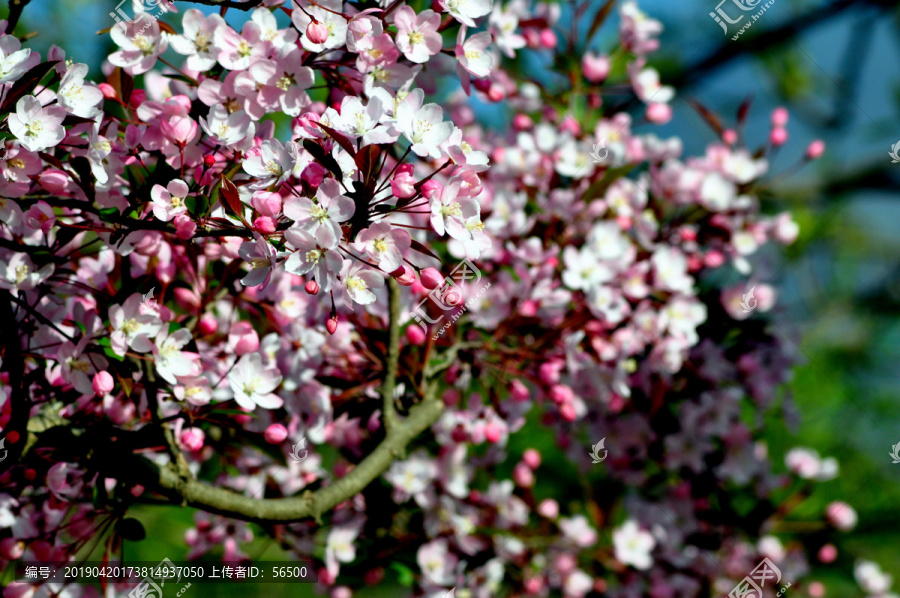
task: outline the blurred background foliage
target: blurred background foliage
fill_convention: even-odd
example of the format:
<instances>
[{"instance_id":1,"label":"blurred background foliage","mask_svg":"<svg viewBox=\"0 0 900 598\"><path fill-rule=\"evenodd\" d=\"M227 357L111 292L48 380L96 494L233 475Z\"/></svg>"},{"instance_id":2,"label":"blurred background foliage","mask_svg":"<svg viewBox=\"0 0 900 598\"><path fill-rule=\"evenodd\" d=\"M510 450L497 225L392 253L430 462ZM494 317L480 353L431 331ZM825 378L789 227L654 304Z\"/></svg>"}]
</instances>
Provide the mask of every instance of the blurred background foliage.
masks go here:
<instances>
[{"instance_id":1,"label":"blurred background foliage","mask_svg":"<svg viewBox=\"0 0 900 598\"><path fill-rule=\"evenodd\" d=\"M685 100L696 99L732 126L738 106L750 96L754 100L744 136L751 150L767 142L770 111L780 105L790 109L789 142L770 158L770 180L760 195L772 211L790 210L802 228L798 241L760 271L758 279L778 286L781 327L803 360L790 384L801 417L796 427L772 415L766 427L770 454L781 469L785 452L793 446L807 446L840 460L840 476L819 485L789 519L797 529L818 518L830 500L844 500L857 509L860 524L852 534L837 534L838 562L826 567L814 564L813 576L826 584L828 596L862 595L851 576L856 558L875 560L900 583L900 562L895 554L900 541L900 464L891 464L890 447L900 441L898 360L900 348L900 164L892 164L888 153L900 135L900 5L886 0L777 0L754 26L733 42L709 16L716 0L640 0L641 9L665 24L661 49L650 62L660 70L662 83L677 86L673 121L652 131L661 137L676 135L683 139L686 156L700 154L716 136ZM113 49L109 36L94 33L111 26L116 0L31 0L19 29L38 33L29 45L45 55L52 43L64 48L69 59L90 64L93 79L99 77L102 58ZM126 543L126 557L134 560L185 559L184 533L193 523L191 509L145 507L134 513L148 531L146 540ZM566 461L553 462L554 439L535 421L527 439L513 435L508 471L524 448L535 447L548 457L537 479L536 498L554 497L562 502L578 476ZM185 593L192 596L314 596L313 584L281 585L205 584ZM397 596L398 585L408 585L414 563L385 563L386 581L359 594L368 597ZM824 158L783 179L778 175L792 170L812 139L823 139L828 146ZM287 559L277 543L260 534L246 552L255 560ZM616 39L613 16L590 48L609 52ZM487 121L498 108L482 106L478 114ZM226 20L237 25L245 16L233 9ZM209 14L214 8L179 2L180 11L194 6ZM525 59L549 67L540 56ZM178 15L167 15L164 20L177 24ZM584 483L603 484L593 476Z\"/></svg>"}]
</instances>

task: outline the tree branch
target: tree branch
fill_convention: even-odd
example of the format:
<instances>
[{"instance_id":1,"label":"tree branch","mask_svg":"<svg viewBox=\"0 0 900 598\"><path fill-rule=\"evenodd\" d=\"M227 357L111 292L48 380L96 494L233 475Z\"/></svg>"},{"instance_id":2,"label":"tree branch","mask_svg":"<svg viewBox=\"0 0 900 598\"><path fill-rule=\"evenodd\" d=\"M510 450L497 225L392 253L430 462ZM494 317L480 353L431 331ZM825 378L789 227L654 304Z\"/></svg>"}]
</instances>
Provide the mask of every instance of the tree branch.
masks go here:
<instances>
[{"instance_id":1,"label":"tree branch","mask_svg":"<svg viewBox=\"0 0 900 598\"><path fill-rule=\"evenodd\" d=\"M381 389L383 401L383 413L382 417L386 432L390 433L397 426L397 414L394 408L394 394L398 369L400 343L399 341L401 290L400 286L392 276L388 279L389 297L389 336L385 375Z\"/></svg>"},{"instance_id":2,"label":"tree branch","mask_svg":"<svg viewBox=\"0 0 900 598\"><path fill-rule=\"evenodd\" d=\"M401 426L395 427L367 458L361 462L348 474L316 492L309 491L298 497L272 499L254 498L203 482L181 477L172 464L162 467L142 458L117 463L116 476L139 483L160 493L176 504L185 504L228 517L259 523L290 523L313 517L319 520L322 514L356 495L386 470L394 460L404 452L407 445L437 421L445 406L434 392L429 392L423 402L413 407ZM109 463L115 463L111 454Z\"/></svg>"},{"instance_id":3,"label":"tree branch","mask_svg":"<svg viewBox=\"0 0 900 598\"><path fill-rule=\"evenodd\" d=\"M18 22L25 7L29 4L30 0L9 0L9 9L8 22L6 30L6 34L12 34Z\"/></svg>"}]
</instances>

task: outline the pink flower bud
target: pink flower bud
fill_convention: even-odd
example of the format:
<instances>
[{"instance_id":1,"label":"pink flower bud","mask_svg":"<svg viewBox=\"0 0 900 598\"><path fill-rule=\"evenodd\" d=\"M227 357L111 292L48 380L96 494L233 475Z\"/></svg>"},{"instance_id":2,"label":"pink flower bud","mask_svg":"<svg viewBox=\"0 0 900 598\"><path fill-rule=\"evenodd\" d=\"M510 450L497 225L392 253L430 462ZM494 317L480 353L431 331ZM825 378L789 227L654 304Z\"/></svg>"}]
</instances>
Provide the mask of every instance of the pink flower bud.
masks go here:
<instances>
[{"instance_id":1,"label":"pink flower bud","mask_svg":"<svg viewBox=\"0 0 900 598\"><path fill-rule=\"evenodd\" d=\"M575 558L572 554L564 552L557 555L554 561L554 568L561 576L565 577L574 571L577 566L577 562Z\"/></svg>"},{"instance_id":2,"label":"pink flower bud","mask_svg":"<svg viewBox=\"0 0 900 598\"><path fill-rule=\"evenodd\" d=\"M198 428L191 427L185 429L181 432L180 439L182 445L188 450L192 452L199 451L204 445L205 435L203 431Z\"/></svg>"},{"instance_id":3,"label":"pink flower bud","mask_svg":"<svg viewBox=\"0 0 900 598\"><path fill-rule=\"evenodd\" d=\"M204 314L200 319L197 326L197 330L201 336L205 336L216 333L218 326L218 322L212 315Z\"/></svg>"},{"instance_id":4,"label":"pink flower bud","mask_svg":"<svg viewBox=\"0 0 900 598\"><path fill-rule=\"evenodd\" d=\"M778 107L772 111L771 116L771 124L773 128L784 128L787 123L789 118L789 114L787 109L783 107Z\"/></svg>"},{"instance_id":5,"label":"pink flower bud","mask_svg":"<svg viewBox=\"0 0 900 598\"><path fill-rule=\"evenodd\" d=\"M858 519L856 511L848 504L840 501L836 501L829 504L826 509L826 518L834 527L842 531L848 531L852 529L856 526Z\"/></svg>"},{"instance_id":6,"label":"pink flower bud","mask_svg":"<svg viewBox=\"0 0 900 598\"><path fill-rule=\"evenodd\" d=\"M539 593L543 587L543 583L540 577L528 577L524 582L524 588L526 593L531 595L535 595Z\"/></svg>"},{"instance_id":7,"label":"pink flower bud","mask_svg":"<svg viewBox=\"0 0 900 598\"><path fill-rule=\"evenodd\" d=\"M101 91L105 99L114 100L118 97L116 92L112 85L105 83L99 83L98 87Z\"/></svg>"},{"instance_id":8,"label":"pink flower bud","mask_svg":"<svg viewBox=\"0 0 900 598\"><path fill-rule=\"evenodd\" d=\"M351 598L352 594L351 590L346 586L337 586L332 590L331 594L331 598Z\"/></svg>"},{"instance_id":9,"label":"pink flower bud","mask_svg":"<svg viewBox=\"0 0 900 598\"><path fill-rule=\"evenodd\" d=\"M257 190L251 197L251 204L255 210L262 215L274 218L280 214L282 207L282 198L280 194L272 192L268 192L263 190Z\"/></svg>"},{"instance_id":10,"label":"pink flower bud","mask_svg":"<svg viewBox=\"0 0 900 598\"><path fill-rule=\"evenodd\" d=\"M277 228L275 221L270 216L259 216L253 222L253 228L257 231L263 234L271 234L275 232Z\"/></svg>"},{"instance_id":11,"label":"pink flower bud","mask_svg":"<svg viewBox=\"0 0 900 598\"><path fill-rule=\"evenodd\" d=\"M326 42L329 36L328 28L323 24L317 21L311 21L307 27L306 34L307 39L312 43L317 44L321 44Z\"/></svg>"},{"instance_id":12,"label":"pink flower bud","mask_svg":"<svg viewBox=\"0 0 900 598\"><path fill-rule=\"evenodd\" d=\"M570 403L574 398L574 394L570 387L561 384L557 384L552 386L549 393L550 400L555 404L560 405Z\"/></svg>"},{"instance_id":13,"label":"pink flower bud","mask_svg":"<svg viewBox=\"0 0 900 598\"><path fill-rule=\"evenodd\" d=\"M505 96L503 89L496 85L492 85L487 92L487 96L490 101L495 103L499 102L503 100Z\"/></svg>"},{"instance_id":14,"label":"pink flower bud","mask_svg":"<svg viewBox=\"0 0 900 598\"><path fill-rule=\"evenodd\" d=\"M786 129L780 128L775 128L770 131L769 140L774 147L778 147L784 144L788 139L788 134Z\"/></svg>"},{"instance_id":15,"label":"pink flower bud","mask_svg":"<svg viewBox=\"0 0 900 598\"><path fill-rule=\"evenodd\" d=\"M536 469L540 466L541 462L541 456L539 452L535 449L527 449L523 454L522 460L528 467L532 469Z\"/></svg>"},{"instance_id":16,"label":"pink flower bud","mask_svg":"<svg viewBox=\"0 0 900 598\"><path fill-rule=\"evenodd\" d=\"M410 175L414 175L414 170L415 168L413 164L408 163L404 163L399 165L396 170L396 174L406 173Z\"/></svg>"},{"instance_id":17,"label":"pink flower bud","mask_svg":"<svg viewBox=\"0 0 900 598\"><path fill-rule=\"evenodd\" d=\"M834 562L836 560L838 553L837 548L832 544L826 544L821 547L818 553L818 558L820 562L827 564Z\"/></svg>"},{"instance_id":18,"label":"pink flower bud","mask_svg":"<svg viewBox=\"0 0 900 598\"><path fill-rule=\"evenodd\" d=\"M426 338L426 334L420 326L416 324L412 324L406 328L406 334L407 338L411 344L419 346L425 343Z\"/></svg>"},{"instance_id":19,"label":"pink flower bud","mask_svg":"<svg viewBox=\"0 0 900 598\"><path fill-rule=\"evenodd\" d=\"M338 318L336 314L330 316L326 323L326 329L329 334L333 335L337 329L338 325Z\"/></svg>"},{"instance_id":20,"label":"pink flower bud","mask_svg":"<svg viewBox=\"0 0 900 598\"><path fill-rule=\"evenodd\" d=\"M543 363L539 366L539 378L541 382L547 385L552 385L558 383L560 379L560 370L564 367L564 363L558 359L554 359Z\"/></svg>"},{"instance_id":21,"label":"pink flower bud","mask_svg":"<svg viewBox=\"0 0 900 598\"><path fill-rule=\"evenodd\" d=\"M567 115L563 120L560 126L561 132L568 132L575 136L581 136L581 128L577 121L571 116Z\"/></svg>"},{"instance_id":22,"label":"pink flower bud","mask_svg":"<svg viewBox=\"0 0 900 598\"><path fill-rule=\"evenodd\" d=\"M92 382L92 387L97 397L102 397L108 395L114 388L114 381L110 373L106 371L100 371L94 375Z\"/></svg>"},{"instance_id":23,"label":"pink flower bud","mask_svg":"<svg viewBox=\"0 0 900 598\"><path fill-rule=\"evenodd\" d=\"M326 169L317 162L312 162L306 167L301 176L301 180L307 182L311 187L318 188L322 183L327 173Z\"/></svg>"},{"instance_id":24,"label":"pink flower bud","mask_svg":"<svg viewBox=\"0 0 900 598\"><path fill-rule=\"evenodd\" d=\"M564 403L559 409L561 417L566 421L571 422L575 421L577 414L575 409L572 403Z\"/></svg>"},{"instance_id":25,"label":"pink flower bud","mask_svg":"<svg viewBox=\"0 0 900 598\"><path fill-rule=\"evenodd\" d=\"M304 288L306 293L313 296L318 294L320 290L320 285L314 280L310 280L305 283Z\"/></svg>"},{"instance_id":26,"label":"pink flower bud","mask_svg":"<svg viewBox=\"0 0 900 598\"><path fill-rule=\"evenodd\" d=\"M439 198L443 190L443 186L438 182L432 179L421 185L420 190L423 196L430 201L435 197Z\"/></svg>"},{"instance_id":27,"label":"pink flower bud","mask_svg":"<svg viewBox=\"0 0 900 598\"><path fill-rule=\"evenodd\" d=\"M510 388L510 395L513 400L519 402L527 401L530 397L530 392L528 388L524 383L517 379L512 381Z\"/></svg>"},{"instance_id":28,"label":"pink flower bud","mask_svg":"<svg viewBox=\"0 0 900 598\"><path fill-rule=\"evenodd\" d=\"M811 598L822 598L825 594L825 586L821 582L815 581L809 584L808 591Z\"/></svg>"},{"instance_id":29,"label":"pink flower bud","mask_svg":"<svg viewBox=\"0 0 900 598\"><path fill-rule=\"evenodd\" d=\"M228 336L228 346L235 355L240 356L258 351L259 347L259 338L257 333L249 322L242 321L233 325Z\"/></svg>"},{"instance_id":30,"label":"pink flower bud","mask_svg":"<svg viewBox=\"0 0 900 598\"><path fill-rule=\"evenodd\" d=\"M129 99L129 103L133 108L137 108L146 101L146 92L141 89L136 89L131 92Z\"/></svg>"},{"instance_id":31,"label":"pink flower bud","mask_svg":"<svg viewBox=\"0 0 900 598\"><path fill-rule=\"evenodd\" d=\"M668 104L655 102L651 102L647 107L646 113L646 117L649 122L657 124L664 124L669 122L672 117L672 109Z\"/></svg>"},{"instance_id":32,"label":"pink flower bud","mask_svg":"<svg viewBox=\"0 0 900 598\"><path fill-rule=\"evenodd\" d=\"M190 217L185 214L178 214L174 219L175 233L178 238L182 240L190 240L195 234L197 229L197 225Z\"/></svg>"},{"instance_id":33,"label":"pink flower bud","mask_svg":"<svg viewBox=\"0 0 900 598\"><path fill-rule=\"evenodd\" d=\"M546 499L540 503L537 510L538 514L548 519L557 519L559 512L559 504L553 499Z\"/></svg>"},{"instance_id":34,"label":"pink flower bud","mask_svg":"<svg viewBox=\"0 0 900 598\"><path fill-rule=\"evenodd\" d=\"M732 129L727 129L722 132L722 138L725 143L729 145L734 145L737 141L738 137L736 132Z\"/></svg>"},{"instance_id":35,"label":"pink flower bud","mask_svg":"<svg viewBox=\"0 0 900 598\"><path fill-rule=\"evenodd\" d=\"M280 444L287 438L288 432L285 426L281 424L272 424L267 427L264 433L264 438L267 443L272 444Z\"/></svg>"},{"instance_id":36,"label":"pink flower bud","mask_svg":"<svg viewBox=\"0 0 900 598\"><path fill-rule=\"evenodd\" d=\"M523 301L519 308L520 314L525 317L533 317L537 316L539 304L535 300L529 299L524 301Z\"/></svg>"},{"instance_id":37,"label":"pink flower bud","mask_svg":"<svg viewBox=\"0 0 900 598\"><path fill-rule=\"evenodd\" d=\"M540 31L540 43L543 47L551 49L555 48L557 45L557 35L551 28L546 28Z\"/></svg>"},{"instance_id":38,"label":"pink flower bud","mask_svg":"<svg viewBox=\"0 0 900 598\"><path fill-rule=\"evenodd\" d=\"M517 130L521 131L528 130L532 128L534 124L530 117L522 113L517 113L513 118L512 122L512 126Z\"/></svg>"},{"instance_id":39,"label":"pink flower bud","mask_svg":"<svg viewBox=\"0 0 900 598\"><path fill-rule=\"evenodd\" d=\"M486 424L484 429L485 435L486 440L490 443L495 444L501 440L502 434L502 430L500 426L495 422L491 421Z\"/></svg>"},{"instance_id":40,"label":"pink flower bud","mask_svg":"<svg viewBox=\"0 0 900 598\"><path fill-rule=\"evenodd\" d=\"M216 158L213 154L209 154L204 156L204 162L205 166L210 167L212 167L216 162Z\"/></svg>"},{"instance_id":41,"label":"pink flower bud","mask_svg":"<svg viewBox=\"0 0 900 598\"><path fill-rule=\"evenodd\" d=\"M533 486L535 482L535 477L533 471L525 463L521 462L514 467L512 478L516 485L523 488L529 488Z\"/></svg>"},{"instance_id":42,"label":"pink flower bud","mask_svg":"<svg viewBox=\"0 0 900 598\"><path fill-rule=\"evenodd\" d=\"M404 172L398 172L392 179L390 184L393 195L398 198L403 199L407 199L415 196L417 192L414 186L416 182L414 178L410 173Z\"/></svg>"},{"instance_id":43,"label":"pink flower bud","mask_svg":"<svg viewBox=\"0 0 900 598\"><path fill-rule=\"evenodd\" d=\"M401 286L411 286L416 280L416 275L414 270L405 264L390 274Z\"/></svg>"},{"instance_id":44,"label":"pink flower bud","mask_svg":"<svg viewBox=\"0 0 900 598\"><path fill-rule=\"evenodd\" d=\"M444 284L444 278L438 270L432 267L428 267L420 271L419 277L422 285L427 289L432 290Z\"/></svg>"},{"instance_id":45,"label":"pink flower bud","mask_svg":"<svg viewBox=\"0 0 900 598\"><path fill-rule=\"evenodd\" d=\"M175 300L178 305L188 311L194 312L200 308L202 300L198 292L193 289L182 287L175 287L173 290L173 295Z\"/></svg>"},{"instance_id":46,"label":"pink flower bud","mask_svg":"<svg viewBox=\"0 0 900 598\"><path fill-rule=\"evenodd\" d=\"M823 155L825 150L825 143L821 140L815 140L808 145L806 152L806 159L811 160L817 159Z\"/></svg>"},{"instance_id":47,"label":"pink flower bud","mask_svg":"<svg viewBox=\"0 0 900 598\"><path fill-rule=\"evenodd\" d=\"M491 81L488 79L475 79L473 82L473 86L479 91L483 93L487 93L491 86Z\"/></svg>"},{"instance_id":48,"label":"pink flower bud","mask_svg":"<svg viewBox=\"0 0 900 598\"><path fill-rule=\"evenodd\" d=\"M720 252L716 250L711 250L704 256L703 261L705 266L711 268L717 268L721 266L725 263L725 256Z\"/></svg>"},{"instance_id":49,"label":"pink flower bud","mask_svg":"<svg viewBox=\"0 0 900 598\"><path fill-rule=\"evenodd\" d=\"M588 51L582 58L581 64L583 73L586 79L593 83L599 83L606 79L610 72L611 68L611 63L609 57L604 55L599 55Z\"/></svg>"}]
</instances>

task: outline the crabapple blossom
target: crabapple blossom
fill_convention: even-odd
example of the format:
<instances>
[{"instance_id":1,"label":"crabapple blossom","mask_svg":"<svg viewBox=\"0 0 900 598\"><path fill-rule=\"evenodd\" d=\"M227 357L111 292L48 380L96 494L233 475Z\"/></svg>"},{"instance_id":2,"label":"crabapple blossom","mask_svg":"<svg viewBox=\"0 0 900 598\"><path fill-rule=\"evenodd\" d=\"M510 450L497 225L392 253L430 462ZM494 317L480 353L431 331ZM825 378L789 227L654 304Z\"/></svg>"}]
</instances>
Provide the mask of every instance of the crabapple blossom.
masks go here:
<instances>
[{"instance_id":1,"label":"crabapple blossom","mask_svg":"<svg viewBox=\"0 0 900 598\"><path fill-rule=\"evenodd\" d=\"M196 71L206 71L211 69L216 63L218 52L213 42L216 30L225 23L221 16L214 14L206 16L198 9L187 9L182 18L183 34L167 36L169 43L174 51L187 57L186 64L188 69Z\"/></svg>"},{"instance_id":2,"label":"crabapple blossom","mask_svg":"<svg viewBox=\"0 0 900 598\"><path fill-rule=\"evenodd\" d=\"M283 406L283 400L272 392L281 384L283 378L276 366L264 367L261 353L253 353L242 356L227 377L236 402L243 408L252 411L258 406L264 409L275 409Z\"/></svg>"},{"instance_id":3,"label":"crabapple blossom","mask_svg":"<svg viewBox=\"0 0 900 598\"><path fill-rule=\"evenodd\" d=\"M395 272L402 264L403 257L410 247L410 237L408 233L401 229L392 228L388 223L376 223L359 233L355 245L358 250L362 251L376 263L380 269L387 273Z\"/></svg>"},{"instance_id":4,"label":"crabapple blossom","mask_svg":"<svg viewBox=\"0 0 900 598\"><path fill-rule=\"evenodd\" d=\"M298 230L312 234L320 245L326 248L335 248L342 237L340 223L347 221L354 215L355 206L352 200L341 193L340 185L336 180L330 178L322 182L317 191L315 203L306 197L290 197L285 201L283 209L285 216L295 221L295 225Z\"/></svg>"},{"instance_id":5,"label":"crabapple blossom","mask_svg":"<svg viewBox=\"0 0 900 598\"><path fill-rule=\"evenodd\" d=\"M343 259L338 251L333 247L322 247L311 234L296 227L291 227L284 232L285 239L288 246L296 250L289 255L285 263L285 270L294 274L301 275L306 274L312 271L317 285L316 292L321 290L327 293L331 291L343 266Z\"/></svg>"},{"instance_id":6,"label":"crabapple blossom","mask_svg":"<svg viewBox=\"0 0 900 598\"><path fill-rule=\"evenodd\" d=\"M109 62L122 68L132 75L138 75L148 72L156 64L158 56L166 50L169 42L167 36L161 31L158 21L145 13L139 13L138 17L128 22L112 28L110 32L112 39L121 49L109 56Z\"/></svg>"},{"instance_id":7,"label":"crabapple blossom","mask_svg":"<svg viewBox=\"0 0 900 598\"><path fill-rule=\"evenodd\" d=\"M375 301L376 296L371 290L380 288L384 286L384 277L376 271L358 264L351 266L349 261L345 261L344 272L341 276L343 284L343 294L345 302L350 305L351 301L363 305L368 305Z\"/></svg>"},{"instance_id":8,"label":"crabapple blossom","mask_svg":"<svg viewBox=\"0 0 900 598\"><path fill-rule=\"evenodd\" d=\"M188 185L182 180L176 179L169 182L165 188L157 184L151 189L151 196L153 203L153 211L155 217L166 222L187 211L185 200L190 193Z\"/></svg>"},{"instance_id":9,"label":"crabapple blossom","mask_svg":"<svg viewBox=\"0 0 900 598\"><path fill-rule=\"evenodd\" d=\"M435 159L441 156L439 146L448 139L453 129L452 123L443 121L443 109L438 105L433 103L422 105L424 94L419 90L414 90L399 103L396 114L397 128L410 142L412 151L422 157L428 156Z\"/></svg>"},{"instance_id":10,"label":"crabapple blossom","mask_svg":"<svg viewBox=\"0 0 900 598\"><path fill-rule=\"evenodd\" d=\"M656 545L656 541L650 533L640 529L637 523L633 520L629 520L613 532L613 541L616 559L621 562L641 570L649 569L653 563L653 559L650 553Z\"/></svg>"},{"instance_id":11,"label":"crabapple blossom","mask_svg":"<svg viewBox=\"0 0 900 598\"><path fill-rule=\"evenodd\" d=\"M442 39L438 31L441 22L440 15L429 9L425 10L417 14L410 6L402 6L395 11L394 22L397 28L396 44L405 57L415 63L426 63L430 57L439 53L442 48Z\"/></svg>"},{"instance_id":12,"label":"crabapple blossom","mask_svg":"<svg viewBox=\"0 0 900 598\"><path fill-rule=\"evenodd\" d=\"M29 151L35 152L45 150L58 144L65 136L65 131L61 123L65 119L66 111L62 106L51 106L43 107L38 99L30 95L26 95L18 100L16 104L16 112L8 117L9 130L19 141L23 147Z\"/></svg>"},{"instance_id":13,"label":"crabapple blossom","mask_svg":"<svg viewBox=\"0 0 900 598\"><path fill-rule=\"evenodd\" d=\"M85 76L88 71L88 65L77 62L68 68L62 78L57 96L58 102L70 113L85 118L92 118L100 113L98 105L103 99L103 94L97 86L85 82Z\"/></svg>"}]
</instances>

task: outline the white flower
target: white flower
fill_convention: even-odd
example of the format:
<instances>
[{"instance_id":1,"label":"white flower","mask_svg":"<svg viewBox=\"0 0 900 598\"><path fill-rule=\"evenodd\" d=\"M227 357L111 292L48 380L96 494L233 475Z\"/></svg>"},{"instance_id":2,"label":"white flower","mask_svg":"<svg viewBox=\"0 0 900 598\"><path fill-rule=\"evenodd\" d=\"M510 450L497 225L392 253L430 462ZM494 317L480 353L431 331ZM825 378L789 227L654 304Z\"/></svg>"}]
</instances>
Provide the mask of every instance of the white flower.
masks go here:
<instances>
[{"instance_id":1,"label":"white flower","mask_svg":"<svg viewBox=\"0 0 900 598\"><path fill-rule=\"evenodd\" d=\"M127 72L132 75L138 75L148 72L156 63L157 57L167 49L168 45L167 37L161 31L157 20L144 12L139 12L135 19L127 23L112 27L111 36L114 42L122 49L110 55L109 60L113 65L122 67Z\"/></svg>"},{"instance_id":2,"label":"white flower","mask_svg":"<svg viewBox=\"0 0 900 598\"><path fill-rule=\"evenodd\" d=\"M362 305L367 305L372 303L376 300L376 296L371 290L384 287L384 278L380 272L362 264L356 264L350 268L343 277L344 289L344 300L347 305L352 305L351 300Z\"/></svg>"},{"instance_id":3,"label":"white flower","mask_svg":"<svg viewBox=\"0 0 900 598\"><path fill-rule=\"evenodd\" d=\"M892 576L882 572L879 565L873 562L864 560L860 560L855 564L854 571L854 575L861 588L868 593L881 595L888 591L892 583Z\"/></svg>"},{"instance_id":4,"label":"white flower","mask_svg":"<svg viewBox=\"0 0 900 598\"><path fill-rule=\"evenodd\" d=\"M649 532L641 530L635 520L628 520L619 528L613 531L613 539L615 554L615 558L624 564L633 566L638 569L643 570L649 569L653 562L650 553L657 543Z\"/></svg>"},{"instance_id":5,"label":"white flower","mask_svg":"<svg viewBox=\"0 0 900 598\"><path fill-rule=\"evenodd\" d=\"M189 193L189 187L182 179L173 179L165 188L156 183L151 190L152 208L155 217L166 222L170 221L178 215L186 212L187 208L185 204L185 200Z\"/></svg>"},{"instance_id":6,"label":"white flower","mask_svg":"<svg viewBox=\"0 0 900 598\"><path fill-rule=\"evenodd\" d=\"M458 21L471 27L475 26L474 20L489 13L492 8L492 0L440 0L441 7Z\"/></svg>"},{"instance_id":7,"label":"white flower","mask_svg":"<svg viewBox=\"0 0 900 598\"><path fill-rule=\"evenodd\" d=\"M612 280L615 275L614 271L606 264L600 261L596 255L587 247L582 247L580 251L574 247L568 245L563 252L563 260L565 268L562 274L562 281L569 289L587 291L598 285Z\"/></svg>"},{"instance_id":8,"label":"white flower","mask_svg":"<svg viewBox=\"0 0 900 598\"><path fill-rule=\"evenodd\" d=\"M330 249L336 247L344 235L339 224L348 220L354 215L355 205L353 201L341 193L339 183L332 177L322 182L317 191L317 204L305 197L292 197L285 201L283 209L284 215L296 222L295 226L300 230L314 235L321 246Z\"/></svg>"},{"instance_id":9,"label":"white flower","mask_svg":"<svg viewBox=\"0 0 900 598\"><path fill-rule=\"evenodd\" d=\"M346 96L342 102L340 114L333 122L333 127L351 138L361 138L360 148L372 144L379 144L392 143L398 138L398 134L393 134L389 128L382 126L378 126L383 114L382 102L377 96L370 99L367 106L363 106L362 101L357 96Z\"/></svg>"},{"instance_id":10,"label":"white flower","mask_svg":"<svg viewBox=\"0 0 900 598\"><path fill-rule=\"evenodd\" d=\"M103 94L99 87L90 83L85 83L84 78L88 71L88 65L80 63L76 63L69 67L61 81L57 97L59 104L72 114L85 118L92 118L100 113L98 106L103 99Z\"/></svg>"},{"instance_id":11,"label":"white flower","mask_svg":"<svg viewBox=\"0 0 900 598\"><path fill-rule=\"evenodd\" d=\"M163 379L172 384L177 383L176 376L189 376L193 371L193 363L183 355L181 350L192 338L191 332L186 328L178 329L170 335L164 327L157 336L152 350L155 360L156 370Z\"/></svg>"},{"instance_id":12,"label":"white flower","mask_svg":"<svg viewBox=\"0 0 900 598\"><path fill-rule=\"evenodd\" d=\"M405 496L411 496L425 491L439 474L434 463L425 453L418 451L405 461L394 461L384 476L391 484Z\"/></svg>"},{"instance_id":13,"label":"white flower","mask_svg":"<svg viewBox=\"0 0 900 598\"><path fill-rule=\"evenodd\" d=\"M416 89L400 102L396 115L398 130L412 143L411 150L421 157L428 156L438 160L441 156L440 146L448 139L453 129L453 123L443 121L443 109L435 103L423 105L424 92L420 89Z\"/></svg>"},{"instance_id":14,"label":"white flower","mask_svg":"<svg viewBox=\"0 0 900 598\"><path fill-rule=\"evenodd\" d=\"M20 78L30 67L36 65L39 59L38 55L33 58L31 49L21 49L21 43L14 35L0 35L0 84L13 82Z\"/></svg>"},{"instance_id":15,"label":"white flower","mask_svg":"<svg viewBox=\"0 0 900 598\"><path fill-rule=\"evenodd\" d=\"M187 57L186 64L188 69L196 71L209 71L216 63L218 50L214 44L214 37L216 29L225 23L224 19L217 14L206 16L199 10L191 8L185 11L183 18L183 34L168 37L174 51Z\"/></svg>"},{"instance_id":16,"label":"white flower","mask_svg":"<svg viewBox=\"0 0 900 598\"><path fill-rule=\"evenodd\" d=\"M199 118L200 124L204 131L225 147L239 149L245 145L249 145L255 133L256 128L250 117L242 110L238 110L230 114L224 105L218 104L211 107L207 116Z\"/></svg>"},{"instance_id":17,"label":"white flower","mask_svg":"<svg viewBox=\"0 0 900 598\"><path fill-rule=\"evenodd\" d=\"M290 247L297 250L288 257L285 263L285 270L294 274L303 275L313 270L315 280L319 285L321 290L326 293L331 290L343 265L343 260L339 252L333 248L322 247L312 235L294 226L284 231L286 244Z\"/></svg>"},{"instance_id":18,"label":"white flower","mask_svg":"<svg viewBox=\"0 0 900 598\"><path fill-rule=\"evenodd\" d=\"M16 105L16 113L8 116L9 129L19 140L23 147L30 151L35 152L41 151L57 145L65 136L65 130L61 123L66 118L66 110L61 105L42 107L40 102L34 96L26 95L19 99Z\"/></svg>"},{"instance_id":19,"label":"white flower","mask_svg":"<svg viewBox=\"0 0 900 598\"><path fill-rule=\"evenodd\" d=\"M16 252L6 261L0 260L0 288L16 291L30 291L52 274L55 268L54 264L48 264L40 269L35 269L34 264L28 254Z\"/></svg>"},{"instance_id":20,"label":"white flower","mask_svg":"<svg viewBox=\"0 0 900 598\"><path fill-rule=\"evenodd\" d=\"M257 406L267 409L274 409L283 406L283 400L272 393L281 383L282 377L277 367L264 368L262 364L262 357L260 353L245 354L238 362L228 377L231 389L234 393L236 402L245 409L254 410Z\"/></svg>"},{"instance_id":21,"label":"white flower","mask_svg":"<svg viewBox=\"0 0 900 598\"><path fill-rule=\"evenodd\" d=\"M461 27L458 38L455 54L460 66L467 72L478 78L484 78L490 75L493 64L493 60L488 48L491 42L491 34L487 32L478 33L463 42L465 27Z\"/></svg>"},{"instance_id":22,"label":"white flower","mask_svg":"<svg viewBox=\"0 0 900 598\"><path fill-rule=\"evenodd\" d=\"M291 141L282 143L276 139L270 139L262 142L259 154L247 158L243 163L243 169L249 174L259 179L259 181L247 187L254 189L260 189L268 187L273 184L281 184L290 177L293 169L298 160L298 153L297 146Z\"/></svg>"},{"instance_id":23,"label":"white flower","mask_svg":"<svg viewBox=\"0 0 900 598\"><path fill-rule=\"evenodd\" d=\"M359 232L355 244L356 249L364 252L378 265L380 269L389 274L397 270L403 263L404 254L409 250L411 242L409 234L404 230L391 227L389 223L378 222Z\"/></svg>"},{"instance_id":24,"label":"white flower","mask_svg":"<svg viewBox=\"0 0 900 598\"><path fill-rule=\"evenodd\" d=\"M251 265L251 270L241 281L244 286L255 286L262 285L262 289L268 285L272 271L277 266L277 255L273 246L263 237L254 231L254 241L249 241L242 243L239 249L239 256Z\"/></svg>"},{"instance_id":25,"label":"white flower","mask_svg":"<svg viewBox=\"0 0 900 598\"><path fill-rule=\"evenodd\" d=\"M109 308L109 319L114 331L111 337L111 347L119 355L124 355L129 346L135 351L143 353L151 351L154 346L150 339L158 334L163 323L156 314L141 310L143 298L141 294L135 292L120 306L115 304Z\"/></svg>"},{"instance_id":26,"label":"white flower","mask_svg":"<svg viewBox=\"0 0 900 598\"><path fill-rule=\"evenodd\" d=\"M656 250L651 258L655 276L655 283L657 287L670 291L691 294L693 287L693 279L687 272L687 259L683 253L674 247L663 247Z\"/></svg>"}]
</instances>

